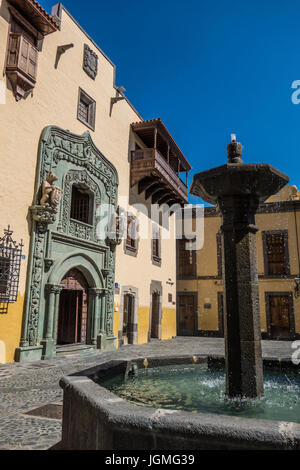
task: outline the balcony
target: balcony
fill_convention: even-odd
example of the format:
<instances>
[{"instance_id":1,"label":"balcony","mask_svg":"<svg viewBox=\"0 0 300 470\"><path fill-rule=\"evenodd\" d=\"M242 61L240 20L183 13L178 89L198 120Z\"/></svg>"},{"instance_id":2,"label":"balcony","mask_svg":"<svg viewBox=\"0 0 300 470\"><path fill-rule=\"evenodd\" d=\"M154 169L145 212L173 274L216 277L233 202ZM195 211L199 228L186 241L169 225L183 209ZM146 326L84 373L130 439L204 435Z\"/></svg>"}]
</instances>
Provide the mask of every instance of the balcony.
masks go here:
<instances>
[{"instance_id":1,"label":"balcony","mask_svg":"<svg viewBox=\"0 0 300 470\"><path fill-rule=\"evenodd\" d=\"M58 26L50 15L40 6L36 0L8 0L10 5L8 6L11 17L7 49L7 54L5 68L5 72L11 84L14 95L17 101L28 96L33 90L36 84L38 55L42 48L43 37L58 30Z\"/></svg>"},{"instance_id":2,"label":"balcony","mask_svg":"<svg viewBox=\"0 0 300 470\"><path fill-rule=\"evenodd\" d=\"M33 90L36 83L36 78L38 54L37 48L33 45L21 34L10 33L9 37L9 41L7 57L6 73L11 82L14 93L17 101Z\"/></svg>"},{"instance_id":3,"label":"balcony","mask_svg":"<svg viewBox=\"0 0 300 470\"><path fill-rule=\"evenodd\" d=\"M152 204L186 204L188 201L188 173L191 167L159 118L153 121L149 121L133 124L132 129L146 148L136 148L136 150L131 152L131 188L138 184L138 193L140 194L145 191L145 199L151 199ZM183 182L179 175L184 172L186 183Z\"/></svg>"}]
</instances>

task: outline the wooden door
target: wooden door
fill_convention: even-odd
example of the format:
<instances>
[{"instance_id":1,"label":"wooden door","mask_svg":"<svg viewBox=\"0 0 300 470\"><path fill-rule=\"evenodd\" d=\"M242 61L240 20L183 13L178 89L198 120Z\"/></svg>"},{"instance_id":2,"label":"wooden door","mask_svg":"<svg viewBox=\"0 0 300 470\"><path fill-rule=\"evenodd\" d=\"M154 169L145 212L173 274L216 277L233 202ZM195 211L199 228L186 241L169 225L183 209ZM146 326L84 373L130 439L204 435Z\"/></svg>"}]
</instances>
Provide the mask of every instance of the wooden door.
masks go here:
<instances>
[{"instance_id":1,"label":"wooden door","mask_svg":"<svg viewBox=\"0 0 300 470\"><path fill-rule=\"evenodd\" d=\"M123 338L124 336L127 340L128 345L129 344L133 344L133 339L134 317L134 304L135 300L133 295L127 294L125 294L124 299L123 321Z\"/></svg>"},{"instance_id":2,"label":"wooden door","mask_svg":"<svg viewBox=\"0 0 300 470\"><path fill-rule=\"evenodd\" d=\"M178 306L179 310L178 315L178 321L179 322L178 329L178 336L191 336L195 335L195 295L178 295Z\"/></svg>"},{"instance_id":3,"label":"wooden door","mask_svg":"<svg viewBox=\"0 0 300 470\"><path fill-rule=\"evenodd\" d=\"M290 339L290 300L288 295L270 295L269 298L270 325L272 339Z\"/></svg>"},{"instance_id":4,"label":"wooden door","mask_svg":"<svg viewBox=\"0 0 300 470\"><path fill-rule=\"evenodd\" d=\"M82 295L81 291L66 290L62 290L60 298L59 314L58 331L58 344L73 344L77 343L78 333L78 327L80 311L80 293Z\"/></svg>"},{"instance_id":5,"label":"wooden door","mask_svg":"<svg viewBox=\"0 0 300 470\"><path fill-rule=\"evenodd\" d=\"M66 287L61 293L60 298L57 335L57 344L61 345L82 343L83 344L87 342L87 328L88 306L88 285L82 273L76 269L72 269L61 282Z\"/></svg>"},{"instance_id":6,"label":"wooden door","mask_svg":"<svg viewBox=\"0 0 300 470\"><path fill-rule=\"evenodd\" d=\"M152 302L151 323L151 338L159 338L159 313L160 299L160 295L157 293L153 293L152 296Z\"/></svg>"}]
</instances>

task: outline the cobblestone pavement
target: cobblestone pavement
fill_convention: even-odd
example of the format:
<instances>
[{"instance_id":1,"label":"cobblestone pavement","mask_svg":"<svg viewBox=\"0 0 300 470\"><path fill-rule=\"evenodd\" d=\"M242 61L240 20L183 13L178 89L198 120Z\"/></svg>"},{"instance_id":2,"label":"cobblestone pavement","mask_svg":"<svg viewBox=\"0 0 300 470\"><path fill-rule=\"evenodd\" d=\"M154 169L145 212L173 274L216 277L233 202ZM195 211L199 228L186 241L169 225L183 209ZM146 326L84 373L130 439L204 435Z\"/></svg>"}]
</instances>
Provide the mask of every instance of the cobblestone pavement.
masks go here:
<instances>
[{"instance_id":1,"label":"cobblestone pavement","mask_svg":"<svg viewBox=\"0 0 300 470\"><path fill-rule=\"evenodd\" d=\"M126 346L112 352L101 352L83 353L52 360L28 364L20 364L16 363L0 365L0 450L46 450L58 443L61 436L61 420L36 417L25 414L49 403L62 404L62 391L59 386L59 381L62 376L84 370L111 359L128 359L132 358L171 355L180 355L211 354L224 355L224 339L198 338L175 338L167 341L154 341L148 344L139 346ZM270 341L262 341L264 357L290 358L293 351L290 342Z\"/></svg>"}]
</instances>

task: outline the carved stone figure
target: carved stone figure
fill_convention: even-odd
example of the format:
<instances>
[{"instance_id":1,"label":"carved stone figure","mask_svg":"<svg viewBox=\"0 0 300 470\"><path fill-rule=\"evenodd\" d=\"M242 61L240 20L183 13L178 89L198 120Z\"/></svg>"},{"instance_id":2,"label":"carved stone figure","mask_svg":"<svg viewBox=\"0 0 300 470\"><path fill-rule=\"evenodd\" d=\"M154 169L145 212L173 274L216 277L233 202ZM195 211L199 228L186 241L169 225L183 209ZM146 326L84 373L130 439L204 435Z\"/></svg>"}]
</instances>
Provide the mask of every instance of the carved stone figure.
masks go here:
<instances>
[{"instance_id":1,"label":"carved stone figure","mask_svg":"<svg viewBox=\"0 0 300 470\"><path fill-rule=\"evenodd\" d=\"M51 173L50 172L47 178L47 179L43 181L42 186L42 198L40 202L41 207L42 206L47 207L51 206L53 208L57 207L59 205L62 195L62 191L59 187L54 185L53 183L58 180L58 178L55 174Z\"/></svg>"}]
</instances>

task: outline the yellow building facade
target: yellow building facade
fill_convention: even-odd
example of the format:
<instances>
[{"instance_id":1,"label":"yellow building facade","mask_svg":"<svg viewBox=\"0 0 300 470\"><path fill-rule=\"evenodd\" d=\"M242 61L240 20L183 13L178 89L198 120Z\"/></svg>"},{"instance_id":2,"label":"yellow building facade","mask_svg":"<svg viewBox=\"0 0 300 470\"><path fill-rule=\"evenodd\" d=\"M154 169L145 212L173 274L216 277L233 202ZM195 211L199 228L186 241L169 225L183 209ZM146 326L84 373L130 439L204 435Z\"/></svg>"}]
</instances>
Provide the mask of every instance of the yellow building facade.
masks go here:
<instances>
[{"instance_id":1,"label":"yellow building facade","mask_svg":"<svg viewBox=\"0 0 300 470\"><path fill-rule=\"evenodd\" d=\"M266 339L291 340L298 338L300 333L300 260L299 256L300 236L300 192L294 186L287 186L261 206L256 216L256 224L259 229L256 237L261 325L262 337ZM178 335L189 335L213 337L220 337L224 336L223 306L222 254L221 233L221 218L214 207L204 207L204 243L203 248L195 252L189 251L188 246L185 240L178 240L177 297Z\"/></svg>"},{"instance_id":2,"label":"yellow building facade","mask_svg":"<svg viewBox=\"0 0 300 470\"><path fill-rule=\"evenodd\" d=\"M179 176L191 168L160 119L145 122L124 95L124 89L115 85L116 70L114 65L60 3L48 15L35 0L0 0L0 62L3 66L3 77L0 81L0 108L2 180L0 190L0 237L9 226L17 246L23 239L17 298L10 297L10 261L2 254L0 270L0 363L46 359L75 350L92 348L111 349L123 344L142 344L153 338L166 339L176 335L176 276L174 214L170 213L166 224L151 217L151 203L181 204L187 201L187 187ZM107 237L110 222L106 224L102 236L97 232L103 206L115 209L115 238ZM149 235L136 240L141 223L148 228Z\"/></svg>"}]
</instances>

